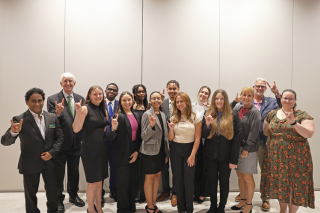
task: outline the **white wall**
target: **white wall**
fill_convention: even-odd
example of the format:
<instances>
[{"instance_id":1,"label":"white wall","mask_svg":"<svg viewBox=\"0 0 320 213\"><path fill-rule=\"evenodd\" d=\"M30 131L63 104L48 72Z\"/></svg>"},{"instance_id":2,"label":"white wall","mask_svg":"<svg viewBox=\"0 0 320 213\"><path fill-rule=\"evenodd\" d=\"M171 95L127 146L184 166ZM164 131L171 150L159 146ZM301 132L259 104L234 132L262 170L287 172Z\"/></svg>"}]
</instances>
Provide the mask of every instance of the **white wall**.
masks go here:
<instances>
[{"instance_id":1,"label":"white wall","mask_svg":"<svg viewBox=\"0 0 320 213\"><path fill-rule=\"evenodd\" d=\"M320 114L317 109L320 102L317 98L317 80L319 76L320 63L318 59L320 54L320 2L316 0L292 0L174 0L149 0L145 1L107 0L46 0L0 0L0 98L1 102L0 121L0 132L4 133L10 125L10 118L26 110L23 95L30 88L35 86L43 88L47 96L60 91L59 78L64 71L74 73L77 80L75 92L85 96L90 86L97 84L104 88L109 82L118 83L121 92L125 90L131 91L132 85L143 82L149 92L164 89L168 80L174 79L180 82L182 91L186 91L195 102L198 89L203 85L208 85L213 91L219 87L225 89L232 100L243 86L252 86L254 78L259 76L276 82L281 90L292 87L298 94L298 106L312 115L315 119L315 125L319 124ZM23 190L22 177L18 172L17 165L20 152L19 141L14 145L0 148L0 170L0 190L2 191ZM320 157L315 151L319 147L320 134L316 132L310 143L313 155L315 188L320 189L320 172L318 164ZM80 189L84 191L86 184L82 164L80 164L81 175L80 180ZM233 171L231 182L231 190L237 190L237 179ZM259 189L259 175L255 175L257 189ZM269 89L266 96L273 96ZM108 180L103 188L108 189Z\"/></svg>"}]
</instances>

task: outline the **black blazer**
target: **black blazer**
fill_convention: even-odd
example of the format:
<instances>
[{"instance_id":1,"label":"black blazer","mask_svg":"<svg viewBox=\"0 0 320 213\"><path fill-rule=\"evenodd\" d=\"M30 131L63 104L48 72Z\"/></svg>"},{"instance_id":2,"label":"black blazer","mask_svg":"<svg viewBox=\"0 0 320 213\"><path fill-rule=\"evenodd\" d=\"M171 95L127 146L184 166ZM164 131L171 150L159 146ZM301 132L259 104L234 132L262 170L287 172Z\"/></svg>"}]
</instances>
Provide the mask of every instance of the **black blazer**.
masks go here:
<instances>
[{"instance_id":1,"label":"black blazer","mask_svg":"<svg viewBox=\"0 0 320 213\"><path fill-rule=\"evenodd\" d=\"M72 126L74 119L72 116L71 111L68 105L66 96L65 98L62 89L60 92L49 97L48 96L47 103L47 107L48 111L52 113L56 113L55 108L55 101L57 101L57 103L61 103L61 102L63 98L65 99L64 106L65 108L61 114L58 118L61 127L64 135L64 141L62 147L62 149L70 149L74 143L74 148L81 148L81 143L83 136L83 132L82 130L77 133L74 132ZM82 103L84 103L84 98L80 95L73 93L74 95L74 101L79 103L82 98ZM76 116L76 110L74 113L75 113Z\"/></svg>"},{"instance_id":2,"label":"black blazer","mask_svg":"<svg viewBox=\"0 0 320 213\"><path fill-rule=\"evenodd\" d=\"M163 111L166 116L167 121L171 120L170 119L169 106L169 98L165 99L162 103L162 105Z\"/></svg>"},{"instance_id":3,"label":"black blazer","mask_svg":"<svg viewBox=\"0 0 320 213\"><path fill-rule=\"evenodd\" d=\"M44 116L46 128L45 139L44 140L38 127L33 116L29 110L18 116L13 117L13 122L16 123L20 122L20 119L24 119L23 120L22 128L20 132L17 137L12 137L10 132L11 126L7 131L1 138L1 144L8 146L14 144L18 136L20 140L21 153L18 166L19 172L21 174L32 174L41 172L44 169L51 169L55 168L55 158L58 154L60 150L61 146L63 142L63 133L56 115L55 114L44 111ZM41 157L42 152L49 152L53 158L45 162Z\"/></svg>"},{"instance_id":4,"label":"black blazer","mask_svg":"<svg viewBox=\"0 0 320 213\"><path fill-rule=\"evenodd\" d=\"M132 140L132 131L130 122L125 112L120 112L118 115L118 128L115 132L111 131L109 131L107 135L107 139L114 142L114 160L116 165L125 165L129 164L130 158L130 157L135 151L139 152L140 147L141 143L141 124L139 115L137 113L133 112L133 114L136 119L138 123L138 127L135 144Z\"/></svg>"},{"instance_id":5,"label":"black blazer","mask_svg":"<svg viewBox=\"0 0 320 213\"><path fill-rule=\"evenodd\" d=\"M205 140L204 145L204 155L212 159L220 161L226 161L233 164L237 165L238 161L240 147L241 137L241 125L239 117L236 111L233 111L232 116L233 114L233 119L234 137L230 140L229 140L220 134L218 137L216 133L211 139L207 139L210 134L211 129L211 125L210 124L210 129L207 129L206 124L206 122L204 118L202 120L202 136Z\"/></svg>"}]
</instances>

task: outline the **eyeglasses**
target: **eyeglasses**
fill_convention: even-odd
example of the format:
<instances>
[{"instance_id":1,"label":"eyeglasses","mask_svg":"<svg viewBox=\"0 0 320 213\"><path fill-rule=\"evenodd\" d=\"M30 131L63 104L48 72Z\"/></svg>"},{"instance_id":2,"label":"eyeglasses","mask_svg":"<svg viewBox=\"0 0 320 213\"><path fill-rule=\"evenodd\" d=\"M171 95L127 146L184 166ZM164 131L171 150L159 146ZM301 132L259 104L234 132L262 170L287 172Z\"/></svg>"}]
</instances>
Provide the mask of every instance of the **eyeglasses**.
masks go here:
<instances>
[{"instance_id":1,"label":"eyeglasses","mask_svg":"<svg viewBox=\"0 0 320 213\"><path fill-rule=\"evenodd\" d=\"M287 98L281 98L285 101L293 102L295 99Z\"/></svg>"},{"instance_id":2,"label":"eyeglasses","mask_svg":"<svg viewBox=\"0 0 320 213\"><path fill-rule=\"evenodd\" d=\"M110 92L118 92L118 90L116 89L108 88L106 89Z\"/></svg>"},{"instance_id":3,"label":"eyeglasses","mask_svg":"<svg viewBox=\"0 0 320 213\"><path fill-rule=\"evenodd\" d=\"M257 88L261 88L262 89L266 88L266 86L256 85L254 86Z\"/></svg>"}]
</instances>

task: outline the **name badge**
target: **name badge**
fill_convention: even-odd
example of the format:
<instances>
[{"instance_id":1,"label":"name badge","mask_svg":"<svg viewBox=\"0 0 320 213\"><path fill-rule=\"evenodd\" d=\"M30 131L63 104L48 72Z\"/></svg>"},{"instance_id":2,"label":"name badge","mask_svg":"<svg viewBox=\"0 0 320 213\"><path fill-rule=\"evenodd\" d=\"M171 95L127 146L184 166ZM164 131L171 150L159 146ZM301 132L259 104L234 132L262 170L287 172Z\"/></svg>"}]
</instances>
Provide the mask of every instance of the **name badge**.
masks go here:
<instances>
[{"instance_id":1,"label":"name badge","mask_svg":"<svg viewBox=\"0 0 320 213\"><path fill-rule=\"evenodd\" d=\"M55 128L55 124L51 124L53 125L49 125L49 128Z\"/></svg>"}]
</instances>

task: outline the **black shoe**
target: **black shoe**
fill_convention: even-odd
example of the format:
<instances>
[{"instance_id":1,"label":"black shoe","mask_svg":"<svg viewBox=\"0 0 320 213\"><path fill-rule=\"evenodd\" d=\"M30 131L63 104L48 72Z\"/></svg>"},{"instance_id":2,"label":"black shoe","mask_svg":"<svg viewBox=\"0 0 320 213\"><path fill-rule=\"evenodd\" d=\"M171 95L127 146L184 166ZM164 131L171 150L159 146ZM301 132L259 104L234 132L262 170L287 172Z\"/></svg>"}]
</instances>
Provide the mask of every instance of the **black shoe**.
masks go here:
<instances>
[{"instance_id":1,"label":"black shoe","mask_svg":"<svg viewBox=\"0 0 320 213\"><path fill-rule=\"evenodd\" d=\"M200 199L200 196L197 200L197 202L201 204L202 203L205 201L205 197L202 199Z\"/></svg>"},{"instance_id":2,"label":"black shoe","mask_svg":"<svg viewBox=\"0 0 320 213\"><path fill-rule=\"evenodd\" d=\"M252 207L251 208L251 209L249 213L252 213ZM252 202L251 204L247 204L246 202L246 205L251 205L252 206ZM240 213L243 213L241 210Z\"/></svg>"},{"instance_id":3,"label":"black shoe","mask_svg":"<svg viewBox=\"0 0 320 213\"><path fill-rule=\"evenodd\" d=\"M159 210L157 206L154 206L155 210L154 212L161 213L164 213L160 210ZM157 208L159 211L157 212Z\"/></svg>"},{"instance_id":4,"label":"black shoe","mask_svg":"<svg viewBox=\"0 0 320 213\"><path fill-rule=\"evenodd\" d=\"M240 209L244 208L244 206L240 207L238 207L235 205L231 207L231 210L242 210ZM240 199L243 200L247 200L245 199Z\"/></svg>"},{"instance_id":5,"label":"black shoe","mask_svg":"<svg viewBox=\"0 0 320 213\"><path fill-rule=\"evenodd\" d=\"M225 213L225 207L219 206L215 212L216 213Z\"/></svg>"},{"instance_id":6,"label":"black shoe","mask_svg":"<svg viewBox=\"0 0 320 213\"><path fill-rule=\"evenodd\" d=\"M141 204L143 203L147 200L145 198L141 198L137 201Z\"/></svg>"},{"instance_id":7,"label":"black shoe","mask_svg":"<svg viewBox=\"0 0 320 213\"><path fill-rule=\"evenodd\" d=\"M63 202L58 202L58 213L64 213L65 212L65 208L64 207Z\"/></svg>"},{"instance_id":8,"label":"black shoe","mask_svg":"<svg viewBox=\"0 0 320 213\"><path fill-rule=\"evenodd\" d=\"M210 207L210 209L206 212L209 213L215 213L217 209L217 207Z\"/></svg>"},{"instance_id":9,"label":"black shoe","mask_svg":"<svg viewBox=\"0 0 320 213\"><path fill-rule=\"evenodd\" d=\"M85 206L85 203L78 195L77 193L75 196L71 195L69 197L69 201L70 203L74 203L76 206L81 207Z\"/></svg>"},{"instance_id":10,"label":"black shoe","mask_svg":"<svg viewBox=\"0 0 320 213\"><path fill-rule=\"evenodd\" d=\"M115 193L110 193L109 196L110 198L114 199L115 202L117 202L117 194Z\"/></svg>"},{"instance_id":11,"label":"black shoe","mask_svg":"<svg viewBox=\"0 0 320 213\"><path fill-rule=\"evenodd\" d=\"M154 213L156 212L156 209L152 209L148 208L148 205L146 205L145 208L146 212L149 213L151 213L147 210L152 210L153 212Z\"/></svg>"},{"instance_id":12,"label":"black shoe","mask_svg":"<svg viewBox=\"0 0 320 213\"><path fill-rule=\"evenodd\" d=\"M102 195L101 200L101 207L104 207L105 203L104 197Z\"/></svg>"}]
</instances>

